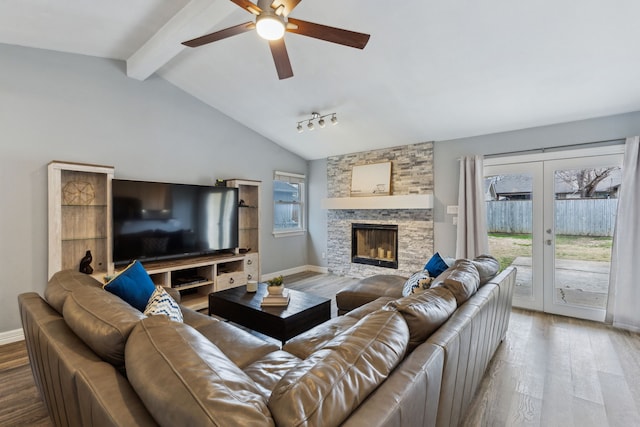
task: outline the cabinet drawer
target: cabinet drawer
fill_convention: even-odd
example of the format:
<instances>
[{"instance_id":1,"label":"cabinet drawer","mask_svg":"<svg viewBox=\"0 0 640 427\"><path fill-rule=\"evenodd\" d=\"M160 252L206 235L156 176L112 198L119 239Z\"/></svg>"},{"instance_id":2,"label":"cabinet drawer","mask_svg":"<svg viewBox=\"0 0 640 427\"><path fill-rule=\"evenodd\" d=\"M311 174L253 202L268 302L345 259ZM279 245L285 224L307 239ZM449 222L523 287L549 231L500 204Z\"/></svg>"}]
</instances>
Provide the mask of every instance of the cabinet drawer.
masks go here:
<instances>
[{"instance_id":1,"label":"cabinet drawer","mask_svg":"<svg viewBox=\"0 0 640 427\"><path fill-rule=\"evenodd\" d=\"M216 291L227 289L247 284L247 280L245 272L239 271L241 272L237 272L227 273L221 274L216 277L216 283L215 285Z\"/></svg>"},{"instance_id":2,"label":"cabinet drawer","mask_svg":"<svg viewBox=\"0 0 640 427\"><path fill-rule=\"evenodd\" d=\"M253 253L245 256L244 266L244 270L247 278L247 280L259 280L259 260L258 253Z\"/></svg>"}]
</instances>

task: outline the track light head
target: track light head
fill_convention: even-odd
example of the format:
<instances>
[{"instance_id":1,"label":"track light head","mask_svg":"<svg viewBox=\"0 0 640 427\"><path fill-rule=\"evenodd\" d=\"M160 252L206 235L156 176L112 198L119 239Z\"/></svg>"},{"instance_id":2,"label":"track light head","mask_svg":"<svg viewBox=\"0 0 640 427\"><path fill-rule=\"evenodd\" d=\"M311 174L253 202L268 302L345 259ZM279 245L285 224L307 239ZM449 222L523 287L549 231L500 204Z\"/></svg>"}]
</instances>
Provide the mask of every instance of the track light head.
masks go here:
<instances>
[{"instance_id":1,"label":"track light head","mask_svg":"<svg viewBox=\"0 0 640 427\"><path fill-rule=\"evenodd\" d=\"M338 121L336 112L323 115L317 112L313 112L309 118L301 121L297 122L297 129L299 133L303 133L303 128L302 124L306 121L308 130L313 130L315 127L314 120L317 120L317 124L320 128L324 128L327 122L324 118L331 117L331 123L335 125Z\"/></svg>"}]
</instances>

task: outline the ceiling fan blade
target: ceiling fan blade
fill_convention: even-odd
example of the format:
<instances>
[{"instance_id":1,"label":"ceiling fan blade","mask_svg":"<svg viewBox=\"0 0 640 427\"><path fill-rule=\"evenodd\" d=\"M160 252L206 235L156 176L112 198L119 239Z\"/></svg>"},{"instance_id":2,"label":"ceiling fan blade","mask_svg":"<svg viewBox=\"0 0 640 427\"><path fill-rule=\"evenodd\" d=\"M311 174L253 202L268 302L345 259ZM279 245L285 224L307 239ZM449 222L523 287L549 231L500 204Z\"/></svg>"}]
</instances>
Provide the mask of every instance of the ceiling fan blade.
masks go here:
<instances>
[{"instance_id":1,"label":"ceiling fan blade","mask_svg":"<svg viewBox=\"0 0 640 427\"><path fill-rule=\"evenodd\" d=\"M231 27L206 35L187 41L183 42L182 44L189 47L197 47L220 40L249 31L253 30L255 27L255 23L251 22L248 22Z\"/></svg>"},{"instance_id":2,"label":"ceiling fan blade","mask_svg":"<svg viewBox=\"0 0 640 427\"><path fill-rule=\"evenodd\" d=\"M290 14L293 9L302 1L300 0L274 0L271 5L271 9L272 7L276 11L279 7L283 6L282 15L286 17Z\"/></svg>"},{"instance_id":3,"label":"ceiling fan blade","mask_svg":"<svg viewBox=\"0 0 640 427\"><path fill-rule=\"evenodd\" d=\"M291 65L283 37L277 40L269 41L269 44L279 78L280 80L292 77L293 73Z\"/></svg>"},{"instance_id":4,"label":"ceiling fan blade","mask_svg":"<svg viewBox=\"0 0 640 427\"><path fill-rule=\"evenodd\" d=\"M370 37L370 35L309 22L292 18L288 18L289 24L295 24L287 27L287 32L299 34L318 39L343 45L360 49L365 47Z\"/></svg>"},{"instance_id":5,"label":"ceiling fan blade","mask_svg":"<svg viewBox=\"0 0 640 427\"><path fill-rule=\"evenodd\" d=\"M262 13L262 9L260 7L253 3L247 0L230 0L234 3L240 7L248 11L253 14L258 15Z\"/></svg>"}]
</instances>

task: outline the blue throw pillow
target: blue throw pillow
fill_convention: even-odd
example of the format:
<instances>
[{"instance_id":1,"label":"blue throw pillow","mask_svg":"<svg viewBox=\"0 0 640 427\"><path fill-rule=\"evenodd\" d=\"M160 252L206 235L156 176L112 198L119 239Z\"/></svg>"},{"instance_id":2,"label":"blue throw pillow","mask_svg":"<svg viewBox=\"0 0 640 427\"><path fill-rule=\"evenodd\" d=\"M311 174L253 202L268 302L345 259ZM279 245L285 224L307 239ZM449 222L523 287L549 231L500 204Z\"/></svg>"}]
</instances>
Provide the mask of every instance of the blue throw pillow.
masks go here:
<instances>
[{"instance_id":1,"label":"blue throw pillow","mask_svg":"<svg viewBox=\"0 0 640 427\"><path fill-rule=\"evenodd\" d=\"M424 269L428 271L430 276L434 278L441 274L443 272L449 267L447 264L439 254L437 251L426 264Z\"/></svg>"},{"instance_id":2,"label":"blue throw pillow","mask_svg":"<svg viewBox=\"0 0 640 427\"><path fill-rule=\"evenodd\" d=\"M123 271L104 285L104 289L118 296L143 313L148 301L155 290L155 285L142 265L138 261L134 261Z\"/></svg>"}]
</instances>

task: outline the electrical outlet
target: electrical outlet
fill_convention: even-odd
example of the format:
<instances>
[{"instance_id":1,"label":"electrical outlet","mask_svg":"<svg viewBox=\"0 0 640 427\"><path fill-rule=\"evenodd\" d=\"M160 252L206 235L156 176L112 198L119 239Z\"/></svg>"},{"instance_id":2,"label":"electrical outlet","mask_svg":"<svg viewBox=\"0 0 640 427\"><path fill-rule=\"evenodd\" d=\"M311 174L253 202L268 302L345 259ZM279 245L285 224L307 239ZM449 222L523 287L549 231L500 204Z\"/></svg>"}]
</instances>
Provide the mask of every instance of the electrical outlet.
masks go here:
<instances>
[{"instance_id":1,"label":"electrical outlet","mask_svg":"<svg viewBox=\"0 0 640 427\"><path fill-rule=\"evenodd\" d=\"M324 252L323 251L321 255L323 260L324 259L326 258L326 253Z\"/></svg>"},{"instance_id":2,"label":"electrical outlet","mask_svg":"<svg viewBox=\"0 0 640 427\"><path fill-rule=\"evenodd\" d=\"M452 221L453 225L457 225L458 223L458 217L456 216L455 215L452 219Z\"/></svg>"}]
</instances>

